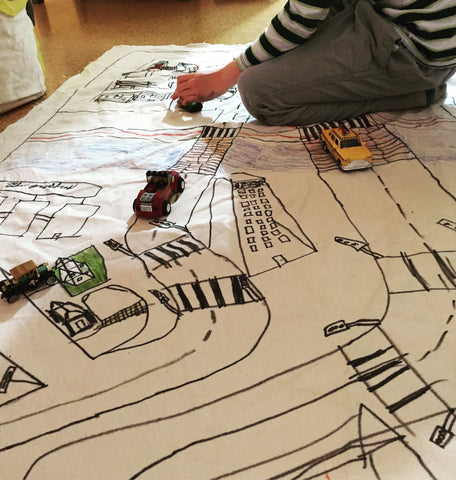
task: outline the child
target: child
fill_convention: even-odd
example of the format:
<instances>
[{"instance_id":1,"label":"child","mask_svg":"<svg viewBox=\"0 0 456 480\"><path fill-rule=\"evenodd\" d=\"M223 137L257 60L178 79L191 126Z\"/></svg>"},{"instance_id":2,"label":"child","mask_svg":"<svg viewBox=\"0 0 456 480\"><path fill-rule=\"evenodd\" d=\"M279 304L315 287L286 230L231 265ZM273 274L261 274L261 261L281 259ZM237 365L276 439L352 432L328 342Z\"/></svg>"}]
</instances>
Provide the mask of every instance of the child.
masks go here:
<instances>
[{"instance_id":1,"label":"child","mask_svg":"<svg viewBox=\"0 0 456 480\"><path fill-rule=\"evenodd\" d=\"M456 0L415 1L393 0L342 0L343 6L339 0L289 0L260 37L240 55L226 66L212 73L198 73L180 76L173 97L181 104L214 99L237 83L241 97L248 111L256 118L268 125L301 125L324 121L339 120L371 112L422 107L443 100L446 92L445 83L454 74L456 65Z\"/></svg>"}]
</instances>

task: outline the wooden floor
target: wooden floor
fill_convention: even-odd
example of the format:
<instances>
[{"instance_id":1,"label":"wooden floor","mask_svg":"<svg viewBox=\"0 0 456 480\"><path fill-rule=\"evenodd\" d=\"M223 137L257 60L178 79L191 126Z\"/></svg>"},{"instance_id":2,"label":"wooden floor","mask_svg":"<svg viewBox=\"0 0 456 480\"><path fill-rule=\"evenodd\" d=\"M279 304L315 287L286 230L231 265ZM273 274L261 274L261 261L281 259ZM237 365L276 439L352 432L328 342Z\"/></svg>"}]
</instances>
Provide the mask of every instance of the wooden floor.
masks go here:
<instances>
[{"instance_id":1,"label":"wooden floor","mask_svg":"<svg viewBox=\"0 0 456 480\"><path fill-rule=\"evenodd\" d=\"M50 95L67 79L79 73L87 65L115 45L185 45L191 43L246 44L256 39L272 18L284 6L285 0L44 0L43 3L34 4L35 28L46 69L46 95L39 100L0 115L0 132L21 118L35 105Z\"/></svg>"}]
</instances>

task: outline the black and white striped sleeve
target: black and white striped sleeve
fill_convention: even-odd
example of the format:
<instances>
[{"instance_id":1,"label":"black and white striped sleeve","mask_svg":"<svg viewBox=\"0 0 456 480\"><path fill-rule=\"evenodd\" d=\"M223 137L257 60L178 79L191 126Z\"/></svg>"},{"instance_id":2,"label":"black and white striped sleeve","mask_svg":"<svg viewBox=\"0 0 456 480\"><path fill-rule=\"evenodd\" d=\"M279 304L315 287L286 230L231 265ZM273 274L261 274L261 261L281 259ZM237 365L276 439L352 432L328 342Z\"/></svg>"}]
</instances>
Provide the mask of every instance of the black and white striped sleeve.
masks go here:
<instances>
[{"instance_id":1,"label":"black and white striped sleeve","mask_svg":"<svg viewBox=\"0 0 456 480\"><path fill-rule=\"evenodd\" d=\"M308 0L304 1L296 0L289 0L279 14L275 16L263 34L239 56L237 60L239 66L242 70L252 65L258 64L268 60L294 48L299 45L303 44L316 30L321 22L326 19L333 0Z\"/></svg>"}]
</instances>

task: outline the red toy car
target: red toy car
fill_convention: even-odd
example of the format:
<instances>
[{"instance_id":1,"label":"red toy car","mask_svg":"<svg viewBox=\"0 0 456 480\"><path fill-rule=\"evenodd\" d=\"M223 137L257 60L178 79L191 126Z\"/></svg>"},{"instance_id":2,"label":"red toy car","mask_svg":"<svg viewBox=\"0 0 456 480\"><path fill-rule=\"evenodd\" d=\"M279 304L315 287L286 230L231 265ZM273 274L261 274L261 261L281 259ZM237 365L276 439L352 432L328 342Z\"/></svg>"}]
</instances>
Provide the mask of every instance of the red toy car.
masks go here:
<instances>
[{"instance_id":1,"label":"red toy car","mask_svg":"<svg viewBox=\"0 0 456 480\"><path fill-rule=\"evenodd\" d=\"M171 210L171 204L176 201L184 190L185 184L184 180L177 171L149 171L146 173L147 183L144 189L140 191L133 203L133 209L138 217L154 218L164 216L169 214Z\"/></svg>"}]
</instances>

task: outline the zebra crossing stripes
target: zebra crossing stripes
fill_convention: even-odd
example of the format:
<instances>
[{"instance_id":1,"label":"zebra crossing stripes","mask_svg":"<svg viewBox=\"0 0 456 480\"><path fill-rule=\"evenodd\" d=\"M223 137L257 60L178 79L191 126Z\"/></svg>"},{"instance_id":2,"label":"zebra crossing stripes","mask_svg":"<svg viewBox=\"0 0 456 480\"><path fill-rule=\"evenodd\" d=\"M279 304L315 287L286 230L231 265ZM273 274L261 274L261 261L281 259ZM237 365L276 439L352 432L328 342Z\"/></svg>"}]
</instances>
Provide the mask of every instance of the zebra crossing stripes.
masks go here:
<instances>
[{"instance_id":1,"label":"zebra crossing stripes","mask_svg":"<svg viewBox=\"0 0 456 480\"><path fill-rule=\"evenodd\" d=\"M153 262L151 269L154 270L160 267L171 268L180 258L187 257L192 253L196 253L206 248L204 245L189 237L181 237L173 241L163 244L145 252L143 255Z\"/></svg>"},{"instance_id":2,"label":"zebra crossing stripes","mask_svg":"<svg viewBox=\"0 0 456 480\"><path fill-rule=\"evenodd\" d=\"M343 121L338 121L324 122L316 124L309 126L303 126L299 127L299 129L306 140L309 141L320 139L320 137L322 130L332 128L336 128L340 126L343 126L347 128L369 128L371 124L367 116L363 115L352 119L348 119Z\"/></svg>"},{"instance_id":3,"label":"zebra crossing stripes","mask_svg":"<svg viewBox=\"0 0 456 480\"><path fill-rule=\"evenodd\" d=\"M262 295L245 275L241 274L218 278L214 277L206 280L175 284L169 288L178 302L178 309L181 313L186 311L191 312L198 309L217 308L236 305L242 305L248 303L261 301L264 297Z\"/></svg>"},{"instance_id":4,"label":"zebra crossing stripes","mask_svg":"<svg viewBox=\"0 0 456 480\"><path fill-rule=\"evenodd\" d=\"M204 126L201 134L201 138L234 138L237 134L240 128L234 127L228 128L224 127L208 126Z\"/></svg>"},{"instance_id":5,"label":"zebra crossing stripes","mask_svg":"<svg viewBox=\"0 0 456 480\"><path fill-rule=\"evenodd\" d=\"M414 370L406 360L406 354L402 354L392 343L380 328L377 327L347 345L339 348L349 364L356 372L352 377L365 384L367 390L379 399L389 413L393 414L398 420L406 424L416 418L417 411L427 414L440 411L447 407L437 394L433 392L431 384L425 382Z\"/></svg>"}]
</instances>

